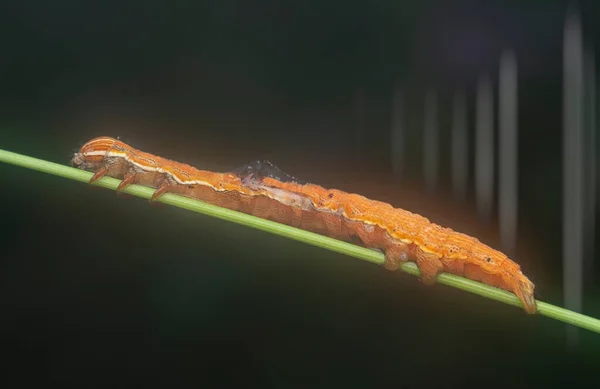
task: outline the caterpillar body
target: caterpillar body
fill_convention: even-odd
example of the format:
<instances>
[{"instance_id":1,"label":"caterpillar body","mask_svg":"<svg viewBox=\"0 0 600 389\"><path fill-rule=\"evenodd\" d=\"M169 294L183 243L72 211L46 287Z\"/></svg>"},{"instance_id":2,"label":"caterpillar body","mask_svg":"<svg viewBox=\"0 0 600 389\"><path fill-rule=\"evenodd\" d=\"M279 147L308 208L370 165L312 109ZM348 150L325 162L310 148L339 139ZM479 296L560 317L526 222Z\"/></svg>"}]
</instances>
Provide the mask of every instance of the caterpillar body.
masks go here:
<instances>
[{"instance_id":1,"label":"caterpillar body","mask_svg":"<svg viewBox=\"0 0 600 389\"><path fill-rule=\"evenodd\" d=\"M132 183L156 188L151 200L155 200L165 193L173 193L346 241L359 243L368 248L381 250L385 255L384 268L395 271L402 262L412 260L419 266L422 282L429 285L434 283L438 274L444 272L455 274L512 292L518 297L527 313L532 314L538 312L534 295L534 285L522 272L519 265L502 253L486 245L475 238L435 224L424 217L363 196L304 182L283 172L268 161L254 161L234 171L221 173L202 170L138 150L114 138L100 136L84 144L71 160L71 165L94 173L91 183L106 175L122 180L117 190L121 190Z\"/></svg>"}]
</instances>

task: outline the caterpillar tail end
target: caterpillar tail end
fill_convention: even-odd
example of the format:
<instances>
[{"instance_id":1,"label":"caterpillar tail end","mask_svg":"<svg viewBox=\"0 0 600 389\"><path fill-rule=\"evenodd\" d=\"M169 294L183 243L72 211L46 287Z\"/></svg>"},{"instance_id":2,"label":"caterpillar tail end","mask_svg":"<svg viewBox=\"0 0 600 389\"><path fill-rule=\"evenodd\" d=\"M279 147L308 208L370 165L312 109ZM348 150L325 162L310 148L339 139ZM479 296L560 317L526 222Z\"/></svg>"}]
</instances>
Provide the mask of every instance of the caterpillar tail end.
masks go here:
<instances>
[{"instance_id":1,"label":"caterpillar tail end","mask_svg":"<svg viewBox=\"0 0 600 389\"><path fill-rule=\"evenodd\" d=\"M523 275L522 274L520 278L517 282L515 293L522 303L524 309L526 313L531 314L536 314L538 310L537 304L534 295L534 290L535 286L528 278Z\"/></svg>"}]
</instances>

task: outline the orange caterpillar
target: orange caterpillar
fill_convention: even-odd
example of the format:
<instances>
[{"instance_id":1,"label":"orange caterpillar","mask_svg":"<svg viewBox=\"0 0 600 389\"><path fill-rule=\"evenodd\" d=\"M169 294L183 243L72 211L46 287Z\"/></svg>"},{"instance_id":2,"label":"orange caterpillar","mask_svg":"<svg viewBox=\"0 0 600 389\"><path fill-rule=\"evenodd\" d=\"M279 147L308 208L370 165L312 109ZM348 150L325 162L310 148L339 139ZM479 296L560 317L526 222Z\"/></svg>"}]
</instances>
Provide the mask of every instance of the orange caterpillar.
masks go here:
<instances>
[{"instance_id":1,"label":"orange caterpillar","mask_svg":"<svg viewBox=\"0 0 600 389\"><path fill-rule=\"evenodd\" d=\"M472 237L432 223L426 218L381 202L368 199L362 196L303 182L282 172L267 161L255 161L233 172L221 173L199 170L194 167L139 151L120 141L109 137L98 137L84 144L71 161L72 166L94 172L90 183L106 175L121 179L118 191L133 183L156 188L152 200L167 192L174 193L338 239L353 242L357 241L366 247L381 250L385 253L385 267L390 270L398 269L400 262L414 260L421 271L421 280L426 284L433 284L441 271L462 276L510 291L520 299L526 312L532 314L537 311L533 284L521 271L519 266L502 253L491 248Z\"/></svg>"}]
</instances>

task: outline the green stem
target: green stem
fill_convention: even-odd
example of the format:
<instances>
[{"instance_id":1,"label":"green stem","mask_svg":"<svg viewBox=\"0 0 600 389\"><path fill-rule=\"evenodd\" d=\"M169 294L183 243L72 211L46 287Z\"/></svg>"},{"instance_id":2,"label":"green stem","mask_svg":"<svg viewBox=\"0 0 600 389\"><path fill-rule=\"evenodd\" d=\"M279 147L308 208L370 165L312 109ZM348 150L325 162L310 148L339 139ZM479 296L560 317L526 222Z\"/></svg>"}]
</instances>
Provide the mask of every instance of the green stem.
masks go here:
<instances>
[{"instance_id":1,"label":"green stem","mask_svg":"<svg viewBox=\"0 0 600 389\"><path fill-rule=\"evenodd\" d=\"M163 203L261 230L340 253L380 265L384 263L384 256L380 252L330 238L317 234L209 204L196 200L172 194L166 194L160 197L159 201ZM66 166L6 151L0 149L0 161L82 182L88 182L92 173ZM506 291L448 273L438 275L438 281L443 284L510 305L522 308L522 304L515 295ZM538 301L538 313L600 334L600 320L543 302ZM154 190L152 188L136 185L130 185L123 192L149 200ZM108 189L115 190L120 181L111 177L106 177L93 184ZM412 275L419 276L419 271L415 263L409 262L401 265L401 270Z\"/></svg>"}]
</instances>

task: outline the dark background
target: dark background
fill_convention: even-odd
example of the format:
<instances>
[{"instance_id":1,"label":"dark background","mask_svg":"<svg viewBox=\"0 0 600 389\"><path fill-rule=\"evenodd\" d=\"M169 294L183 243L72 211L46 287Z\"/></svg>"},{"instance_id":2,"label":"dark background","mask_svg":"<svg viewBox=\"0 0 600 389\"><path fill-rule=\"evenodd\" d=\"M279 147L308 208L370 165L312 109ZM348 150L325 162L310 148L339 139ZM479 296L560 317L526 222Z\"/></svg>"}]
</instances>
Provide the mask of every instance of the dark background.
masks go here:
<instances>
[{"instance_id":1,"label":"dark background","mask_svg":"<svg viewBox=\"0 0 600 389\"><path fill-rule=\"evenodd\" d=\"M503 48L514 48L519 65L519 240L515 257L536 284L540 300L562 305L561 226L562 32L567 4L560 1L261 1L85 2L75 1L2 1L0 16L0 148L64 164L81 144L97 135L117 136L134 147L207 169L229 170L255 158L268 158L293 175L320 184L366 195L423 214L438 223L475 235L490 245L498 245L496 222L479 222L472 196L460 205L449 196L449 124L452 92L455 87L467 87L472 124L474 88L478 75L487 70L497 83L497 65ZM0 163L2 239L0 282L1 323L4 378L84 387L99 383L126 386L156 383L164 386L224 384L269 387L423 387L474 384L487 387L532 387L562 383L597 382L600 337L581 329L578 346L566 347L565 324L440 285L429 289L404 273L389 273L374 265L269 234L170 207L153 207L141 199L121 199L109 191ZM437 193L425 196L421 179L421 140L423 93L434 86L440 95L442 181ZM395 86L402 87L407 102L410 149L408 176L400 181L391 174L389 148L390 109ZM600 318L599 260L586 276L584 313ZM600 42L598 2L579 2L586 42ZM354 135L364 127L362 141Z\"/></svg>"}]
</instances>

